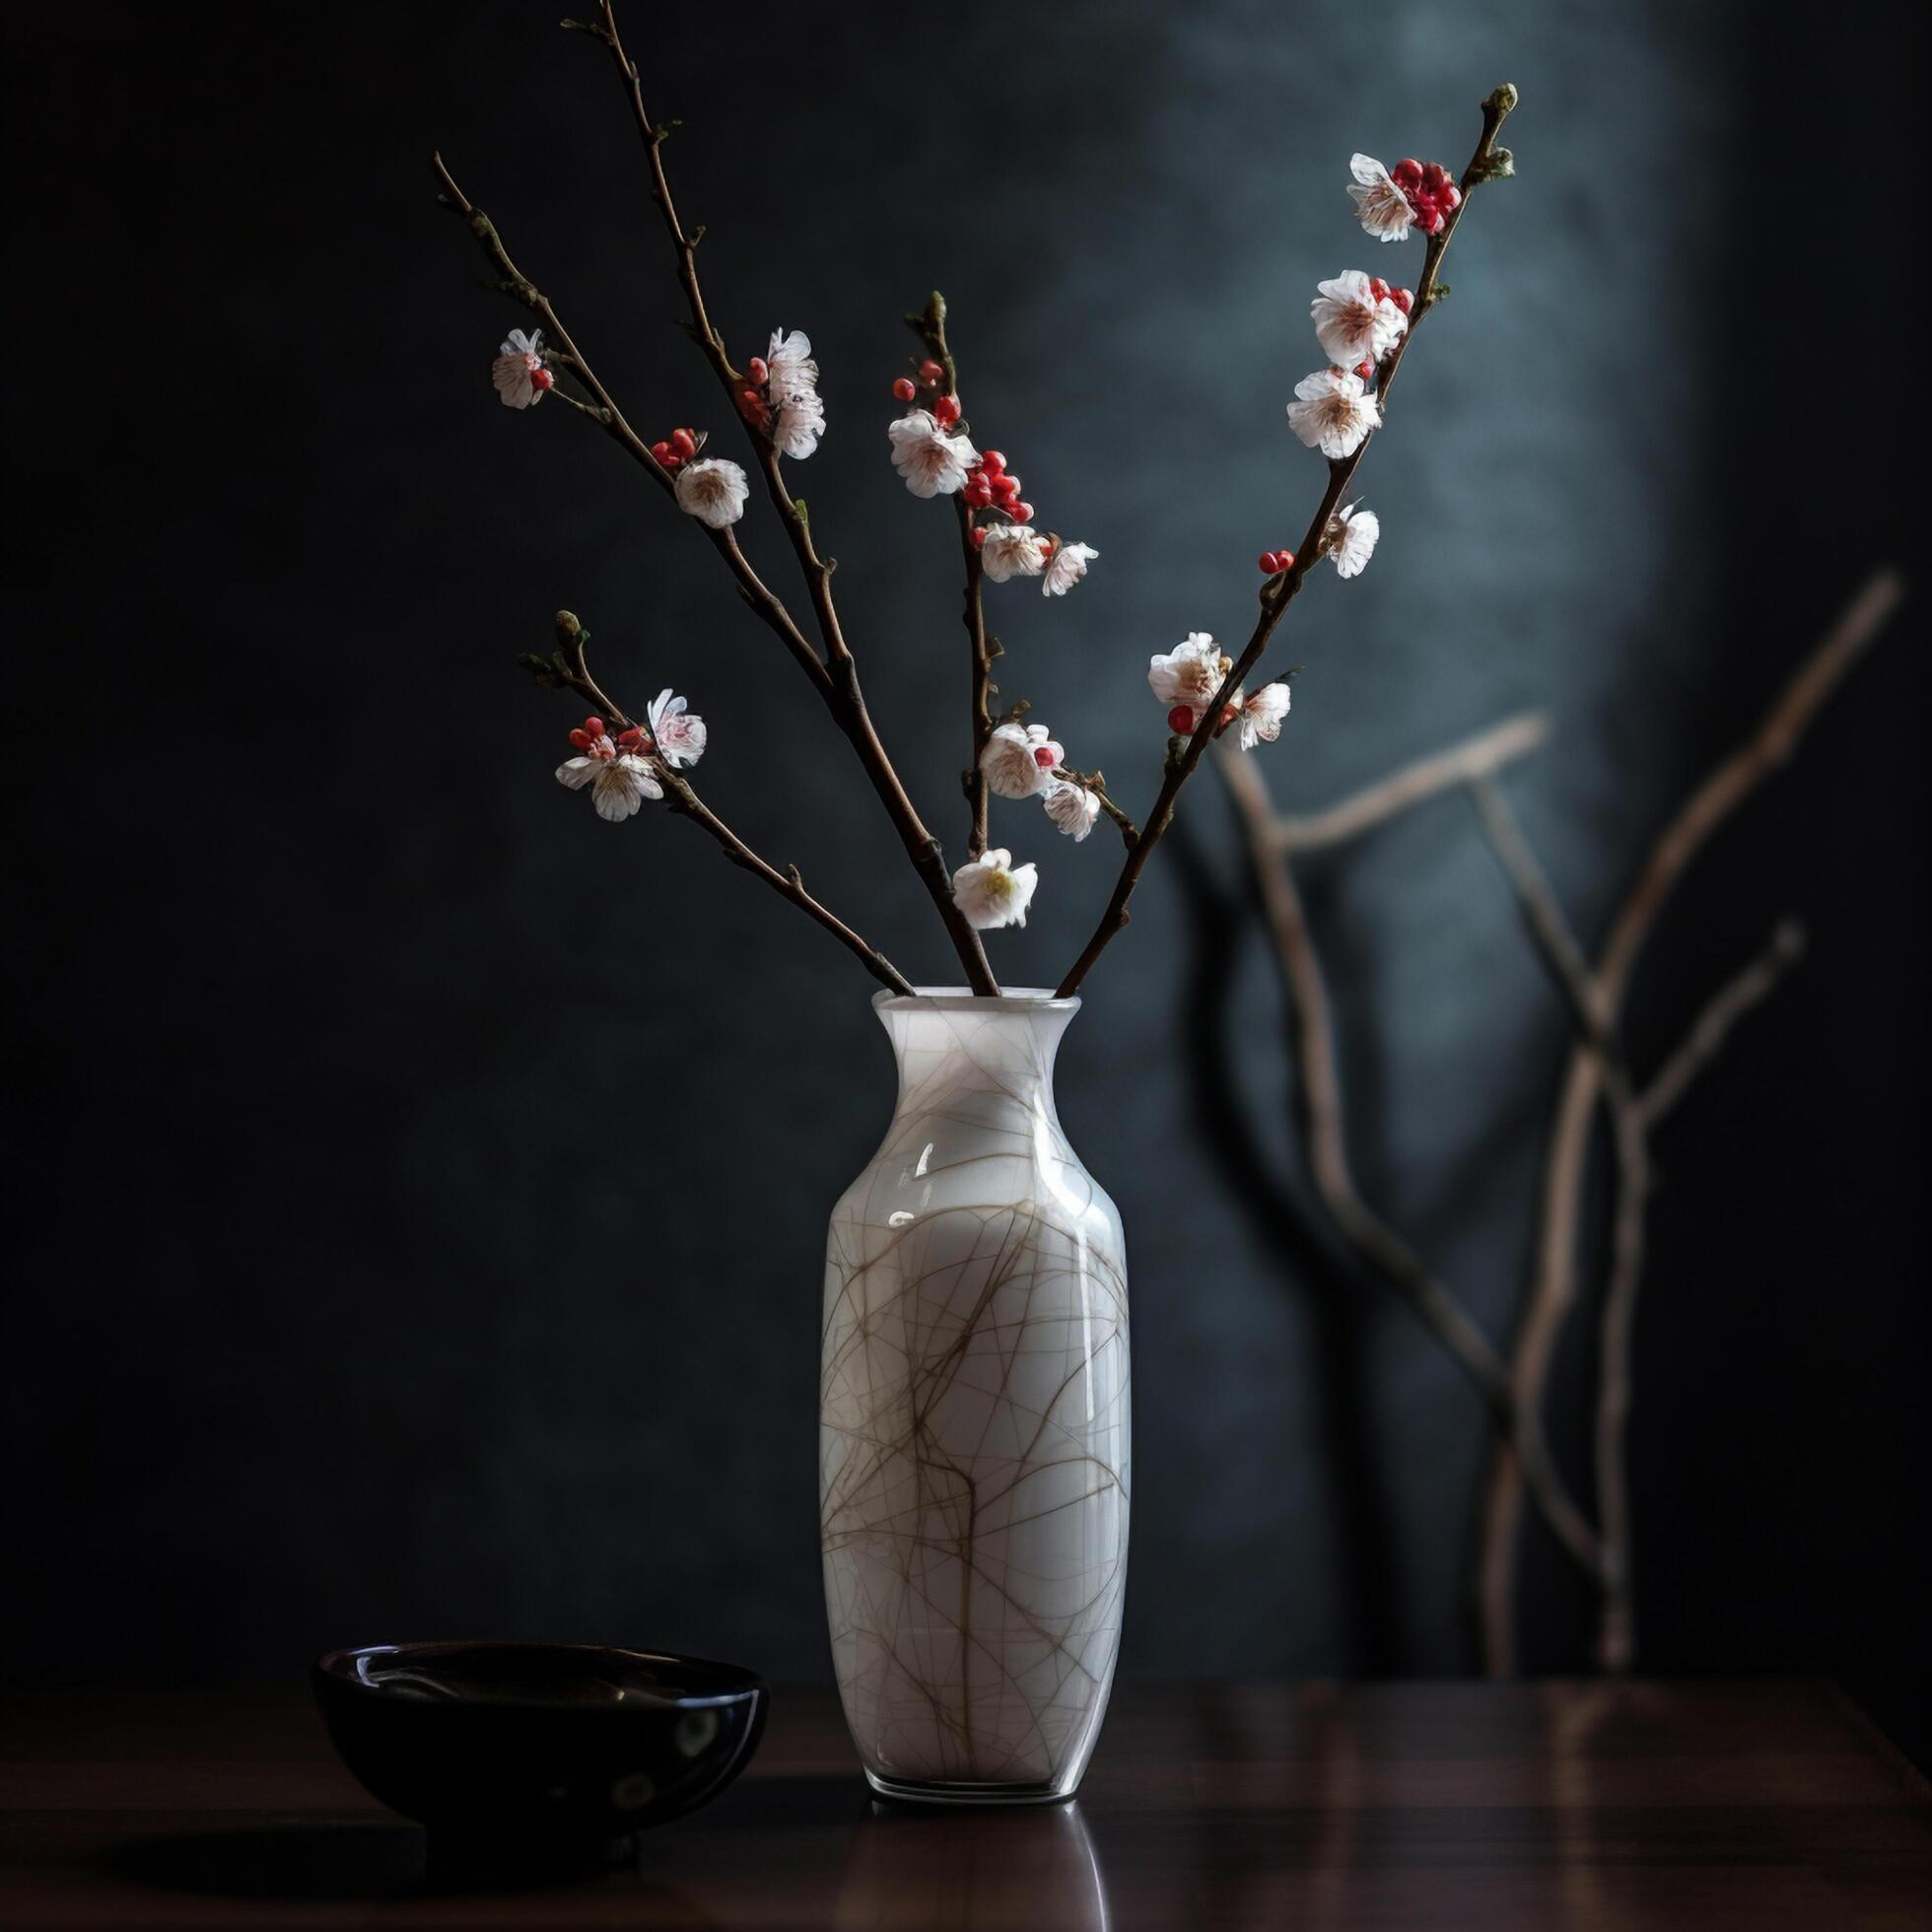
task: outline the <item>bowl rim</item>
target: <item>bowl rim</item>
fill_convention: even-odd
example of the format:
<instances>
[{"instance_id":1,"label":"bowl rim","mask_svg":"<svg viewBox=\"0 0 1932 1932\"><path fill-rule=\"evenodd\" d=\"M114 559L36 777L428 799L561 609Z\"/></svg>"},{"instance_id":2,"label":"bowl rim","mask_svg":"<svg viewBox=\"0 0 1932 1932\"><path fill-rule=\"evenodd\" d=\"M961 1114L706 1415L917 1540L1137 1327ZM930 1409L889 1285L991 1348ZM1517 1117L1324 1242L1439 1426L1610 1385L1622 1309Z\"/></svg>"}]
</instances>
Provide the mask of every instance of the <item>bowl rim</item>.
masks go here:
<instances>
[{"instance_id":1,"label":"bowl rim","mask_svg":"<svg viewBox=\"0 0 1932 1932\"><path fill-rule=\"evenodd\" d=\"M458 1651L535 1652L553 1657L566 1654L671 1665L717 1675L725 1682L714 1691L661 1692L664 1707L692 1710L724 1707L767 1696L769 1688L759 1675L739 1665L678 1653L645 1651L631 1646L532 1639L473 1638L352 1646L325 1652L311 1667L316 1681L393 1709L438 1708L438 1704L400 1698L384 1687L371 1682L363 1673L370 1660L395 1657L424 1659ZM636 1717L644 1706L523 1694L494 1695L486 1690L446 1708L567 1711L579 1716L606 1712L616 1717Z\"/></svg>"}]
</instances>

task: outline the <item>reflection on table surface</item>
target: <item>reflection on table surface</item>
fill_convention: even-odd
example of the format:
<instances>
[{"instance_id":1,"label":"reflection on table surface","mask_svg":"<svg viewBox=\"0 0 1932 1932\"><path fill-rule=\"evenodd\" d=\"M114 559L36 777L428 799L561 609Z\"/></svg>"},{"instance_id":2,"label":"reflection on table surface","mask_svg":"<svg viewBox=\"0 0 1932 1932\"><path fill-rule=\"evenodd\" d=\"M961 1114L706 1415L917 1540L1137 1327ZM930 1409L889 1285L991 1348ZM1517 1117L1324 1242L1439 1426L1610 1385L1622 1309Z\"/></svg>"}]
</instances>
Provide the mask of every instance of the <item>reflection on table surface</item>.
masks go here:
<instances>
[{"instance_id":1,"label":"reflection on table surface","mask_svg":"<svg viewBox=\"0 0 1932 1932\"><path fill-rule=\"evenodd\" d=\"M1111 1923L1103 1869L1080 1806L1076 1803L962 1812L873 1804L852 1834L832 1923L843 1932L978 1932L982 1928L1044 1924L1070 1932L1105 1932Z\"/></svg>"},{"instance_id":2,"label":"reflection on table surface","mask_svg":"<svg viewBox=\"0 0 1932 1932\"><path fill-rule=\"evenodd\" d=\"M1121 1686L1079 1798L1070 1806L991 1810L880 1806L866 1789L830 1690L779 1690L758 1760L713 1806L646 1834L634 1866L573 1879L497 1886L424 1862L421 1831L376 1806L334 1759L313 1709L300 1691L30 1691L10 1699L0 1770L0 1924L271 1929L283 1925L759 1927L923 1932L1176 1932L1195 1927L1358 1932L1370 1927L1631 1929L1741 1924L1765 1932L1917 1925L1932 1890L1932 1809L1923 1784L1832 1686L1816 1682L1632 1683Z\"/></svg>"}]
</instances>

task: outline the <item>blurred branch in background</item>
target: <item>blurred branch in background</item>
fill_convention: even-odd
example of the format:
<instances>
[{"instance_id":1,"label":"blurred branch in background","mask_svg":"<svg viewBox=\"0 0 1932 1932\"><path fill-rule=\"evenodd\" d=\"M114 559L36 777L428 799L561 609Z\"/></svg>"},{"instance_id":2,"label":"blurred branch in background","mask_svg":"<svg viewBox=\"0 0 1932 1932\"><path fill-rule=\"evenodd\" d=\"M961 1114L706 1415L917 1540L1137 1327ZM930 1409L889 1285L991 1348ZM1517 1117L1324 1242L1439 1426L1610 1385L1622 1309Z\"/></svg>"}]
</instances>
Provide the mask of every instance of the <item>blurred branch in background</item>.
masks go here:
<instances>
[{"instance_id":1,"label":"blurred branch in background","mask_svg":"<svg viewBox=\"0 0 1932 1932\"><path fill-rule=\"evenodd\" d=\"M1590 978L1596 1012L1607 1030L1618 1026L1637 957L1674 886L1707 840L1756 788L1791 758L1817 713L1883 629L1904 597L1903 579L1889 568L1876 573L1784 688L1752 734L1707 776L1656 839L1612 923ZM1512 1372L1519 1400L1541 1406L1554 1349L1576 1297L1577 1259L1594 1118L1604 1094L1604 1060L1594 1043L1579 1039L1571 1049L1546 1155L1537 1267L1514 1346ZM1622 1574L1600 1632L1600 1651L1610 1668L1627 1667L1635 1646L1629 1607L1628 1515L1622 1440L1629 1396L1628 1357L1641 1261L1640 1242L1621 1248L1613 1231L1614 1262L1602 1309L1596 1474L1610 1490L1598 1500ZM1484 1510L1480 1575L1486 1669L1500 1676L1515 1668L1513 1586L1522 1487L1500 1457L1493 1467ZM1653 1106L1650 1121L1623 1121L1614 1224L1626 1244L1640 1216L1648 1176L1630 1158L1643 1132L1664 1110ZM1653 1086L1673 1101L1700 1060L1685 1056L1701 1037L1713 1052L1726 1027L1711 1033L1708 1006Z\"/></svg>"},{"instance_id":2,"label":"blurred branch in background","mask_svg":"<svg viewBox=\"0 0 1932 1932\"><path fill-rule=\"evenodd\" d=\"M1895 571L1878 572L1794 677L1755 732L1702 782L1651 848L1592 965L1494 779L1498 771L1548 738L1547 720L1523 714L1407 767L1323 812L1299 816L1277 813L1256 762L1240 752L1217 752L1217 764L1236 808L1283 985L1305 1150L1321 1211L1360 1266L1403 1297L1482 1395L1498 1441L1481 1523L1476 1594L1484 1666L1492 1676L1514 1672L1516 1562L1521 1504L1525 1495L1596 1592L1598 1663L1613 1673L1630 1668L1636 1648L1625 1439L1632 1397L1632 1344L1643 1263L1651 1136L1746 1014L1769 995L1802 954L1806 935L1794 918L1781 919L1765 948L1706 1001L1681 1042L1646 1084L1632 1074L1621 1033L1624 1000L1638 952L1678 878L1728 814L1794 753L1814 716L1900 603L1904 584ZM1507 1364L1460 1300L1357 1193L1347 1154L1345 1095L1325 976L1290 861L1338 847L1453 789L1466 790L1509 880L1536 952L1563 999L1575 1033L1546 1159L1537 1267ZM1615 1180L1607 1274L1599 1321L1594 1428L1595 1524L1577 1502L1550 1451L1542 1420L1550 1364L1575 1299L1585 1192L1598 1106L1608 1121Z\"/></svg>"},{"instance_id":3,"label":"blurred branch in background","mask_svg":"<svg viewBox=\"0 0 1932 1932\"><path fill-rule=\"evenodd\" d=\"M1337 1230L1359 1263L1398 1291L1474 1384L1525 1473L1526 1486L1558 1541L1587 1574L1598 1574L1596 1536L1567 1490L1543 1438L1538 1414L1519 1404L1507 1366L1466 1309L1406 1243L1364 1204L1354 1184L1346 1147L1344 1091L1326 978L1288 861L1303 838L1325 846L1364 832L1474 773L1486 770L1540 741L1546 728L1542 719L1526 716L1410 768L1319 817L1297 821L1277 818L1258 765L1249 754L1219 748L1216 761L1242 820L1288 1004L1301 1123L1315 1188Z\"/></svg>"}]
</instances>

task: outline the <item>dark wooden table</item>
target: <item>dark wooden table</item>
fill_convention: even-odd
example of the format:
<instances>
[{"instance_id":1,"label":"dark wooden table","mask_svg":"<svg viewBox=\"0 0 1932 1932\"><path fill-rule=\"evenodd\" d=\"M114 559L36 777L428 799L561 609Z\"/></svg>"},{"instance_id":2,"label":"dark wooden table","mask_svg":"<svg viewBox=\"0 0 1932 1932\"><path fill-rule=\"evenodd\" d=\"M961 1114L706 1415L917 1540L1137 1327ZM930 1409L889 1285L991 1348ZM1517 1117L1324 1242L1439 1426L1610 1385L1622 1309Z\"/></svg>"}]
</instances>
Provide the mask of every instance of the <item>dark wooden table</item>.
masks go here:
<instances>
[{"instance_id":1,"label":"dark wooden table","mask_svg":"<svg viewBox=\"0 0 1932 1932\"><path fill-rule=\"evenodd\" d=\"M299 1693L12 1698L0 1770L5 1865L0 1923L13 1932L44 1927L512 1926L967 1928L1690 1928L1699 1932L1932 1927L1932 1804L1924 1784L1838 1692L1826 1684L1631 1684L1128 1687L1120 1692L1079 1802L1063 1808L988 1814L890 1811L867 1800L829 1692L782 1692L758 1760L714 1807L649 1838L639 1868L578 1883L490 1890L425 1870L421 1833L374 1805L333 1760L313 1712Z\"/></svg>"}]
</instances>

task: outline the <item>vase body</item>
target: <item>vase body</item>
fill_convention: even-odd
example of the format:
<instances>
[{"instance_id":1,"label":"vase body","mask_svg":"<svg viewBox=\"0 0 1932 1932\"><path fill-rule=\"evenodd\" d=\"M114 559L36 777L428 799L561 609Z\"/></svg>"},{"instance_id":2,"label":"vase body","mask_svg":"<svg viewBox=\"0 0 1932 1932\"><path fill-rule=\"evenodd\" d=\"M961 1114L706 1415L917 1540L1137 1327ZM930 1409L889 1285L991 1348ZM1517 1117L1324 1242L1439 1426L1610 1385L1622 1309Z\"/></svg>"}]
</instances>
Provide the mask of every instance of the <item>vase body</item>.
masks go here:
<instances>
[{"instance_id":1,"label":"vase body","mask_svg":"<svg viewBox=\"0 0 1932 1932\"><path fill-rule=\"evenodd\" d=\"M1103 1719L1120 1638L1131 1488L1128 1309L1122 1229L1116 1208L1069 1145L1056 1114L1051 1077L1058 1041L1079 1001L1027 994L993 1000L937 991L874 999L898 1058L899 1101L881 1148L835 1208L830 1226L823 1325L820 1483L824 1578L835 1667L847 1720L871 1786L888 1796L958 1802L1052 1802L1075 1790Z\"/></svg>"}]
</instances>

